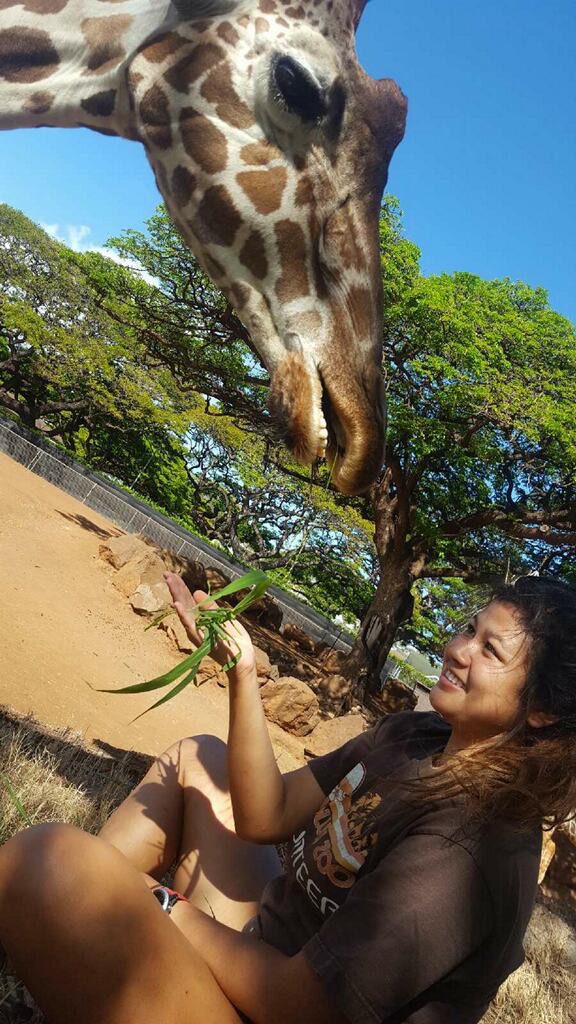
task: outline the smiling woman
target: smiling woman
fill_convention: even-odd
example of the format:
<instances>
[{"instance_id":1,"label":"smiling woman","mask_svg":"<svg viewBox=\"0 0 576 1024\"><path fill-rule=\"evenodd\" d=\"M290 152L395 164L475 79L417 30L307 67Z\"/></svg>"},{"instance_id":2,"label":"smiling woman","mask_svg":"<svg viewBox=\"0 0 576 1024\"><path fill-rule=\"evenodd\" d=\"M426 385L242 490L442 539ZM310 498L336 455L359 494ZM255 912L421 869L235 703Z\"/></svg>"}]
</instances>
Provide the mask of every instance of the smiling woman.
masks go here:
<instances>
[{"instance_id":1,"label":"smiling woman","mask_svg":"<svg viewBox=\"0 0 576 1024\"><path fill-rule=\"evenodd\" d=\"M573 589L552 579L526 577L496 592L491 602L470 621L463 632L447 643L440 679L429 695L433 707L453 728L440 762L442 772L436 773L431 787L437 796L465 790L474 816L500 815L520 828L534 827L545 821L554 826L573 814L576 803L576 599Z\"/></svg>"},{"instance_id":2,"label":"smiling woman","mask_svg":"<svg viewBox=\"0 0 576 1024\"><path fill-rule=\"evenodd\" d=\"M568 818L576 802L576 590L549 580L525 579L501 591L447 647L442 674L431 696L438 713L392 714L342 747L285 776L279 773L268 735L250 638L239 622L229 625L213 655L229 671L230 724L227 747L212 736L195 736L173 743L95 837L61 824L34 826L15 836L0 850L0 938L23 980L53 1024L222 1024L440 1024L478 1024L503 980L523 962L522 940L533 908L540 856L542 823ZM191 595L180 578L169 573L167 579L180 618L194 646L202 644L197 609L205 594ZM279 861L275 843L284 844L284 864ZM173 890L163 885L170 871Z\"/></svg>"}]
</instances>

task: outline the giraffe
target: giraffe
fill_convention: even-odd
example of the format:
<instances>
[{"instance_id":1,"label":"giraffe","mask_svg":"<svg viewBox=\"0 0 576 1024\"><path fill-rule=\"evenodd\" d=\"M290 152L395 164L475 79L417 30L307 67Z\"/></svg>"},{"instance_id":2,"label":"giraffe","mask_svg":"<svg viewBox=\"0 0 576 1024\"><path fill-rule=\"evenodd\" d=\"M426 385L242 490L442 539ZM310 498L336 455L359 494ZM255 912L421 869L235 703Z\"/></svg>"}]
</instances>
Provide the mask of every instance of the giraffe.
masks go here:
<instances>
[{"instance_id":1,"label":"giraffe","mask_svg":"<svg viewBox=\"0 0 576 1024\"><path fill-rule=\"evenodd\" d=\"M0 130L27 127L81 127L142 142L170 215L199 262L234 307L270 377L269 407L295 457L305 464L325 455L331 463L333 483L345 494L361 494L377 477L383 458L385 415L381 366L382 293L378 235L379 208L391 157L405 130L406 100L393 80L371 80L356 61L355 32L367 0L0 0Z\"/></svg>"}]
</instances>

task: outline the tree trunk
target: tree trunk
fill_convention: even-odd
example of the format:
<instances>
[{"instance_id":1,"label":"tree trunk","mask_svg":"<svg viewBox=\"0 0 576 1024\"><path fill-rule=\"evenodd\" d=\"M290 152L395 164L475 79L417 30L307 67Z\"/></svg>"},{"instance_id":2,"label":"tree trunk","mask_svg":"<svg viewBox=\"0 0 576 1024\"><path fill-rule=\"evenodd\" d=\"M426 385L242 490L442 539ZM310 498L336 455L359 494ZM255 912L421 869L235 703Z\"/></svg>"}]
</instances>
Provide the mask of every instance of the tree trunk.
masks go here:
<instances>
[{"instance_id":1,"label":"tree trunk","mask_svg":"<svg viewBox=\"0 0 576 1024\"><path fill-rule=\"evenodd\" d=\"M380 691L384 666L400 625L411 618L414 603L411 588L414 578L410 570L410 560L400 564L393 559L385 559L378 588L363 621L357 638L343 669L346 677L351 682L351 696L361 700Z\"/></svg>"}]
</instances>

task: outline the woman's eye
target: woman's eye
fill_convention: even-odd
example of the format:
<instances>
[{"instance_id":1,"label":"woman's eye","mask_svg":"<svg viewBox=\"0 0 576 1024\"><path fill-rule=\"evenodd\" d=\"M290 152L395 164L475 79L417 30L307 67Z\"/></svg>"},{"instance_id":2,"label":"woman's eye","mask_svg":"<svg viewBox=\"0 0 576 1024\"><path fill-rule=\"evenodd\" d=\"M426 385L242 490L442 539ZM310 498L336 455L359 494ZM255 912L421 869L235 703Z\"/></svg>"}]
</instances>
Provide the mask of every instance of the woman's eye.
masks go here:
<instances>
[{"instance_id":1,"label":"woman's eye","mask_svg":"<svg viewBox=\"0 0 576 1024\"><path fill-rule=\"evenodd\" d=\"M490 653L496 656L496 652L493 646L489 641L485 645L485 649Z\"/></svg>"},{"instance_id":2,"label":"woman's eye","mask_svg":"<svg viewBox=\"0 0 576 1024\"><path fill-rule=\"evenodd\" d=\"M475 631L474 625L471 622L466 625L464 629L464 633L468 635L474 635Z\"/></svg>"}]
</instances>

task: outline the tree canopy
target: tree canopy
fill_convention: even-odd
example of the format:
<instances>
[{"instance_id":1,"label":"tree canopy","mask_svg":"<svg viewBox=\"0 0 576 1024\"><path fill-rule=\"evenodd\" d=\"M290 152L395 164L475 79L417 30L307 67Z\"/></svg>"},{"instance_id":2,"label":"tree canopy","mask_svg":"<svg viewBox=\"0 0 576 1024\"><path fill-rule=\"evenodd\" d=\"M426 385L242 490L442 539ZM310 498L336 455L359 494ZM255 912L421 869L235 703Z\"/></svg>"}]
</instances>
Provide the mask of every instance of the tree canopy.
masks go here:
<instances>
[{"instance_id":1,"label":"tree canopy","mask_svg":"<svg viewBox=\"0 0 576 1024\"><path fill-rule=\"evenodd\" d=\"M95 253L73 254L15 211L0 206L0 403L27 422L48 433L179 516L248 565L260 566L330 615L364 622L349 666L352 674L367 666L376 681L394 637L412 640L422 649L435 652L455 620L494 583L526 572L545 571L568 577L576 574L576 401L576 341L574 325L550 309L545 290L509 280L488 281L466 272L426 277L420 273L418 247L404 237L398 204L390 197L380 220L384 292L384 364L389 416L386 465L380 480L365 497L346 498L332 491L328 466L318 466L310 473L295 465L276 437L266 409L268 377L255 358L241 324L181 241L161 207L141 232L127 231L111 242L119 257L146 272L146 278Z\"/></svg>"}]
</instances>

